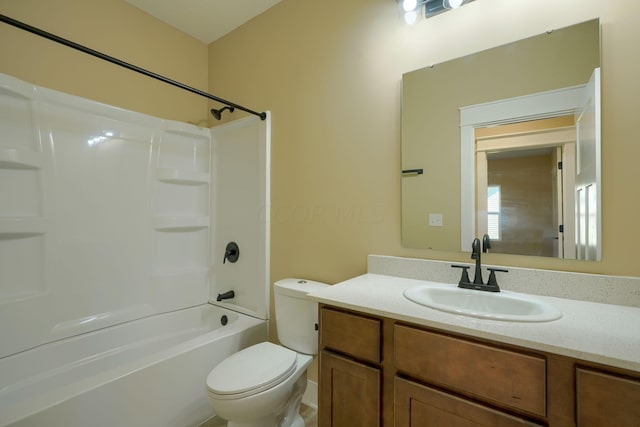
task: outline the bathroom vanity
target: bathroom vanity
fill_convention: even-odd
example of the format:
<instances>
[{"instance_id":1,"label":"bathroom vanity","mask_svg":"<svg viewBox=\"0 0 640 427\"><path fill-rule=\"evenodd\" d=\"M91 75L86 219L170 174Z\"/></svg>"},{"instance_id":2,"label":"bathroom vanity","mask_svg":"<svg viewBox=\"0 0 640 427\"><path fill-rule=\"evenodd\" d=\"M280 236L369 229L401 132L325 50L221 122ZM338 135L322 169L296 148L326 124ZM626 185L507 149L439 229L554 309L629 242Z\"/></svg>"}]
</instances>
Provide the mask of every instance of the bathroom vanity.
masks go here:
<instances>
[{"instance_id":1,"label":"bathroom vanity","mask_svg":"<svg viewBox=\"0 0 640 427\"><path fill-rule=\"evenodd\" d=\"M319 426L326 426L515 426L638 426L640 422L640 337L636 330L640 322L640 308L538 295L540 299L559 308L562 318L549 322L508 322L457 315L421 306L404 298L403 291L421 284L423 280L369 273L311 295L320 302Z\"/></svg>"}]
</instances>

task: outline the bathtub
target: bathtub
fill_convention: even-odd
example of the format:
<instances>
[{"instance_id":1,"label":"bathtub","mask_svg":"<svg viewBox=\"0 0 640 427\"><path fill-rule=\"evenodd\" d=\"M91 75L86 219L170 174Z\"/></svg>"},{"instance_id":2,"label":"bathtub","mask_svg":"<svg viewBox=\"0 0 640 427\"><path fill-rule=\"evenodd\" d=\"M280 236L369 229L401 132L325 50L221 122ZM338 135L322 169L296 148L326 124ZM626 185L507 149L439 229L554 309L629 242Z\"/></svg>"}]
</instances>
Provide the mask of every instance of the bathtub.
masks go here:
<instances>
[{"instance_id":1,"label":"bathtub","mask_svg":"<svg viewBox=\"0 0 640 427\"><path fill-rule=\"evenodd\" d=\"M208 373L215 365L234 352L267 339L267 322L208 304L148 317L57 341L0 359L0 426L25 427L82 427L86 426L105 427L169 427L196 426L214 415L207 400L205 381Z\"/></svg>"}]
</instances>

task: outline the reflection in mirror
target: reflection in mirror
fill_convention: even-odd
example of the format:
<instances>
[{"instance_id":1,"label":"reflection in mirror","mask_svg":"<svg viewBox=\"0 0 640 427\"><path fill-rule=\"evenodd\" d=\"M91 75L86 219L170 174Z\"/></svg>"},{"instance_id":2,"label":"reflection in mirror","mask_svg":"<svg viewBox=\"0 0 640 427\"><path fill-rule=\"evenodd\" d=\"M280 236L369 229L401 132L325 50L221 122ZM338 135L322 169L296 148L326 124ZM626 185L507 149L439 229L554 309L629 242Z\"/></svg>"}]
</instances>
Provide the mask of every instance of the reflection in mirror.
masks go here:
<instances>
[{"instance_id":1,"label":"reflection in mirror","mask_svg":"<svg viewBox=\"0 0 640 427\"><path fill-rule=\"evenodd\" d=\"M599 69L595 69L588 83L567 88L461 108L461 213L462 247L475 236L487 234L489 217L496 227L510 227L507 233L493 232L494 237L501 234L496 243L500 252L525 255L552 256L569 259L600 260L600 142ZM511 195L528 192L528 196L518 198L518 210L504 204L499 213L493 203L490 217L486 199L489 155L494 158L504 149L519 150L535 148L561 148L556 154L556 165L550 172L556 176L555 182L545 179L537 166L538 173L530 176L526 181L520 180L516 188L516 178L524 175L509 174L508 181ZM502 123L513 123L503 136L486 141L479 137L483 130ZM540 190L545 190L545 194L555 194L554 200L557 205L550 214L557 220L552 226L548 221L541 221L545 207L540 204L550 201L547 197L534 197L542 194ZM551 128L550 121L526 121L538 117L558 117L571 113L563 130ZM536 163L537 157L527 156L517 164L520 169L529 168L530 163ZM475 155L475 175L468 173L474 166L469 160ZM562 185L564 191L552 190L555 183ZM493 187L492 203L498 198ZM513 221L495 221L502 217L509 218ZM549 239L557 240L557 245L550 245ZM527 129L532 126L537 127L537 131ZM509 242L502 242L505 237L510 237Z\"/></svg>"},{"instance_id":2,"label":"reflection in mirror","mask_svg":"<svg viewBox=\"0 0 640 427\"><path fill-rule=\"evenodd\" d=\"M599 22L594 20L405 74L403 78L402 122L402 169L407 170L422 169L424 174L406 173L402 179L402 244L407 247L467 251L474 236L492 235L492 252L580 259L600 259L600 246L599 85L593 87L593 76L599 77ZM430 222L434 216L442 220Z\"/></svg>"},{"instance_id":3,"label":"reflection in mirror","mask_svg":"<svg viewBox=\"0 0 640 427\"><path fill-rule=\"evenodd\" d=\"M573 116L562 116L557 118L545 119L487 128L476 129L475 136L476 180L477 231L479 235L488 234L492 241L492 252L526 255L570 258L575 252L575 242L568 232L560 233L560 228L573 229L573 195L575 167L575 122Z\"/></svg>"}]
</instances>

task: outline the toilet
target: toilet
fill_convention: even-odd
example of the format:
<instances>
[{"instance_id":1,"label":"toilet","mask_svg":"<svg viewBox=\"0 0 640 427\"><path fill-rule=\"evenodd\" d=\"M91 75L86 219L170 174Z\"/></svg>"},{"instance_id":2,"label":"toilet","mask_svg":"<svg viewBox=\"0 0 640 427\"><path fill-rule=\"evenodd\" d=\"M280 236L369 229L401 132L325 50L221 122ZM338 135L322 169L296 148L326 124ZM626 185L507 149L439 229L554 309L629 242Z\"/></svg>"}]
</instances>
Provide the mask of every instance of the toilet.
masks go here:
<instances>
[{"instance_id":1,"label":"toilet","mask_svg":"<svg viewBox=\"0 0 640 427\"><path fill-rule=\"evenodd\" d=\"M277 281L274 285L274 299L278 339L283 345L279 345L269 342L263 342L244 349L230 356L213 368L206 380L209 400L215 413L222 418L228 421L228 427L305 427L304 421L299 414L300 403L307 384L306 371L318 349L317 336L318 310L317 303L307 298L307 293L324 288L327 284L307 280L290 278Z\"/></svg>"}]
</instances>

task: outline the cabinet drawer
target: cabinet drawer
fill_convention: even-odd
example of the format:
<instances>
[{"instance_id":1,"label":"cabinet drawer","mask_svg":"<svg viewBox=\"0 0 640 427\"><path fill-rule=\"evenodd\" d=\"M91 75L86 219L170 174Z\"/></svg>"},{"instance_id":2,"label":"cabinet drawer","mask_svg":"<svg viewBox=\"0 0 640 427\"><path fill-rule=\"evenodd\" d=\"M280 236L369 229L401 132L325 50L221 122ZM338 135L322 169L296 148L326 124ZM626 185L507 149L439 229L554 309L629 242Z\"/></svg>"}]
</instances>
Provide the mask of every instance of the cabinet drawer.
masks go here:
<instances>
[{"instance_id":1,"label":"cabinet drawer","mask_svg":"<svg viewBox=\"0 0 640 427\"><path fill-rule=\"evenodd\" d=\"M496 403L546 417L546 362L544 358L514 352L402 325L394 325L394 349L396 366L398 370L418 379L465 393Z\"/></svg>"},{"instance_id":2,"label":"cabinet drawer","mask_svg":"<svg viewBox=\"0 0 640 427\"><path fill-rule=\"evenodd\" d=\"M532 427L540 425L498 411L464 399L409 381L396 377L394 401L395 407L395 427L416 427L427 426L434 427L471 426Z\"/></svg>"},{"instance_id":3,"label":"cabinet drawer","mask_svg":"<svg viewBox=\"0 0 640 427\"><path fill-rule=\"evenodd\" d=\"M640 425L640 381L589 369L576 368L576 389L577 423L578 427L595 427L604 425L620 427L636 427Z\"/></svg>"},{"instance_id":4,"label":"cabinet drawer","mask_svg":"<svg viewBox=\"0 0 640 427\"><path fill-rule=\"evenodd\" d=\"M322 308L320 313L321 321L320 345L363 360L372 362L379 363L381 358L381 322L380 320L326 308Z\"/></svg>"}]
</instances>

